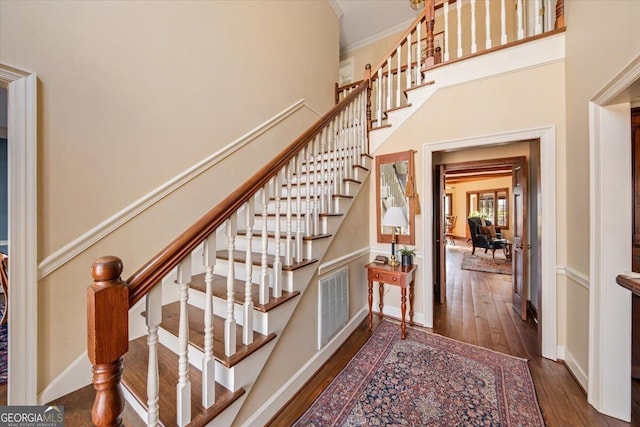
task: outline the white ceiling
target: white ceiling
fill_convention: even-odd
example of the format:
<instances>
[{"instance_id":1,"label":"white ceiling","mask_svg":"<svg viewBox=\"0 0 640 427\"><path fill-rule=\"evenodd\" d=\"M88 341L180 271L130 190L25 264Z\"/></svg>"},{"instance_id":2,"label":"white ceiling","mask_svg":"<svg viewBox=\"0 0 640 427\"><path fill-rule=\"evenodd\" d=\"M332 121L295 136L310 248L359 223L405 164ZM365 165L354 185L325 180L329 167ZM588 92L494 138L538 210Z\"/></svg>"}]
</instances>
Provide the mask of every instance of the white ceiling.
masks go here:
<instances>
[{"instance_id":1,"label":"white ceiling","mask_svg":"<svg viewBox=\"0 0 640 427\"><path fill-rule=\"evenodd\" d=\"M340 47L342 53L361 46L381 37L406 29L407 25L422 11L412 9L408 0L333 0L333 5L338 14L342 13L340 21Z\"/></svg>"}]
</instances>

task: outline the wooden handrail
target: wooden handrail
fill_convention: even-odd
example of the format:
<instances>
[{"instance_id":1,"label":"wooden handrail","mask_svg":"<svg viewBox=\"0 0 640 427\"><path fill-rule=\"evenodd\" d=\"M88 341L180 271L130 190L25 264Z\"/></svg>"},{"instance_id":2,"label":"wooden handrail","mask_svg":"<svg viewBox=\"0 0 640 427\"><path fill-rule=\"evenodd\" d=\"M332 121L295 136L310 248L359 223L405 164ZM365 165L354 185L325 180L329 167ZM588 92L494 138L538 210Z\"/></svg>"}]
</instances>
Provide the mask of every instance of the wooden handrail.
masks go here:
<instances>
[{"instance_id":1,"label":"wooden handrail","mask_svg":"<svg viewBox=\"0 0 640 427\"><path fill-rule=\"evenodd\" d=\"M324 128L361 93L368 88L369 80L363 82L347 96L272 160L250 178L157 254L127 280L129 288L129 306L131 307L145 295L180 263L183 258L192 251L207 237L223 224L225 220L238 210L279 171L295 156Z\"/></svg>"}]
</instances>

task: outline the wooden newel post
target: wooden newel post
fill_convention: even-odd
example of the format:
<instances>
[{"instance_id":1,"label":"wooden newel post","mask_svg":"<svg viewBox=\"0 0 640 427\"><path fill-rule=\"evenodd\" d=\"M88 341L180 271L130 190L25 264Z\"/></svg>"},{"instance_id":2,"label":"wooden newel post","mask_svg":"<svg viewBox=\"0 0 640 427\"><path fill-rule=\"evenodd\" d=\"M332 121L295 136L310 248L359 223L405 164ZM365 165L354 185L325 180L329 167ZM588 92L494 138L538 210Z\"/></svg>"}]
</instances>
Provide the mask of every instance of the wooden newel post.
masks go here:
<instances>
[{"instance_id":1,"label":"wooden newel post","mask_svg":"<svg viewBox=\"0 0 640 427\"><path fill-rule=\"evenodd\" d=\"M425 21L427 33L426 38L426 57L423 66L426 68L435 65L434 46L434 35L435 17L434 0L427 0L426 6L427 10L426 19Z\"/></svg>"},{"instance_id":2,"label":"wooden newel post","mask_svg":"<svg viewBox=\"0 0 640 427\"><path fill-rule=\"evenodd\" d=\"M123 367L123 355L128 351L128 319L129 301L127 285L120 278L123 267L122 261L114 255L100 258L93 263L91 272L95 282L87 289L88 356L93 366L93 382L96 394L92 411L92 421L97 426L123 426L122 415L125 403L120 383Z\"/></svg>"},{"instance_id":3,"label":"wooden newel post","mask_svg":"<svg viewBox=\"0 0 640 427\"><path fill-rule=\"evenodd\" d=\"M565 27L564 6L564 0L557 0L556 7L556 14L555 29L563 28Z\"/></svg>"},{"instance_id":4,"label":"wooden newel post","mask_svg":"<svg viewBox=\"0 0 640 427\"><path fill-rule=\"evenodd\" d=\"M372 118L371 103L372 83L371 78L372 74L371 65L369 63L365 65L365 70L364 79L368 82L366 98L366 109L367 131L371 131L372 126ZM367 139L368 137L368 132L367 133Z\"/></svg>"}]
</instances>

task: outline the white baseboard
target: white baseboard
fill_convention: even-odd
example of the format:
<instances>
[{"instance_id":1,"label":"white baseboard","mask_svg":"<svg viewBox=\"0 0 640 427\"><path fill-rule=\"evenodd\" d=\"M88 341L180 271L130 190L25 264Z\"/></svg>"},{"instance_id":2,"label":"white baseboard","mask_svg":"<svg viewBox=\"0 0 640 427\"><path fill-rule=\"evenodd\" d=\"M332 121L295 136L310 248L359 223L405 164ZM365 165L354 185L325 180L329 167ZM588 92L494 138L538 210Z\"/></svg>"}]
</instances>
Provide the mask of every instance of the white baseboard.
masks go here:
<instances>
[{"instance_id":1,"label":"white baseboard","mask_svg":"<svg viewBox=\"0 0 640 427\"><path fill-rule=\"evenodd\" d=\"M391 306L385 303L383 310L383 315L391 317L400 320L401 318L401 311L399 307ZM414 313L413 319L415 324L423 326L425 325L425 317L424 313ZM377 308L377 300L372 310L375 314L380 312ZM407 324L409 323L409 319L408 306L405 317Z\"/></svg>"},{"instance_id":2,"label":"white baseboard","mask_svg":"<svg viewBox=\"0 0 640 427\"><path fill-rule=\"evenodd\" d=\"M37 401L39 405L43 405L65 395L88 385L92 383L92 366L88 358L87 350L85 351L52 381L46 387L38 396Z\"/></svg>"},{"instance_id":3,"label":"white baseboard","mask_svg":"<svg viewBox=\"0 0 640 427\"><path fill-rule=\"evenodd\" d=\"M263 426L275 415L322 366L335 352L351 334L368 314L368 308L363 307L351 320L323 349L319 351L278 390L259 408L255 412L243 425L248 427L255 426Z\"/></svg>"},{"instance_id":4,"label":"white baseboard","mask_svg":"<svg viewBox=\"0 0 640 427\"><path fill-rule=\"evenodd\" d=\"M558 346L558 358L563 359L566 366L585 392L588 390L588 375L582 367L578 363L571 353L567 348L563 346Z\"/></svg>"}]
</instances>

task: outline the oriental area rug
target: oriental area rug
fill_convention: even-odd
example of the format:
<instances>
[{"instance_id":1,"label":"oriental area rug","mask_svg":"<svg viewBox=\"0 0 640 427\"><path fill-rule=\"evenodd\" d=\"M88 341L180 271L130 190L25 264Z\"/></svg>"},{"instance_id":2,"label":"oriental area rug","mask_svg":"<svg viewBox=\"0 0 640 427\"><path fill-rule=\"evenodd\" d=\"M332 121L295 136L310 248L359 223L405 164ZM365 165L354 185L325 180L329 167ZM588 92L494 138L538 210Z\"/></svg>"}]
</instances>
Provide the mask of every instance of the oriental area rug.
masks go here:
<instances>
[{"instance_id":1,"label":"oriental area rug","mask_svg":"<svg viewBox=\"0 0 640 427\"><path fill-rule=\"evenodd\" d=\"M538 404L533 384L526 360L488 350L414 328L408 328L406 340L400 340L399 325L389 320L384 320L365 345L294 425L299 427L356 426L545 426Z\"/></svg>"},{"instance_id":2,"label":"oriental area rug","mask_svg":"<svg viewBox=\"0 0 640 427\"><path fill-rule=\"evenodd\" d=\"M472 255L470 251L469 252L465 251L461 267L464 270L468 270L509 275L512 275L512 261L505 258L501 249L496 251L496 256L494 259L490 250L485 254L483 249L476 249L475 255Z\"/></svg>"}]
</instances>

